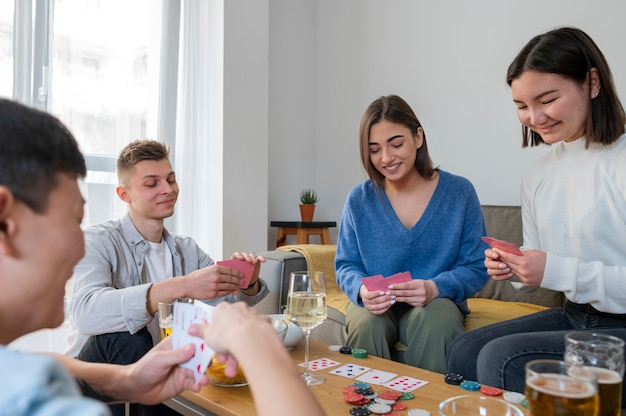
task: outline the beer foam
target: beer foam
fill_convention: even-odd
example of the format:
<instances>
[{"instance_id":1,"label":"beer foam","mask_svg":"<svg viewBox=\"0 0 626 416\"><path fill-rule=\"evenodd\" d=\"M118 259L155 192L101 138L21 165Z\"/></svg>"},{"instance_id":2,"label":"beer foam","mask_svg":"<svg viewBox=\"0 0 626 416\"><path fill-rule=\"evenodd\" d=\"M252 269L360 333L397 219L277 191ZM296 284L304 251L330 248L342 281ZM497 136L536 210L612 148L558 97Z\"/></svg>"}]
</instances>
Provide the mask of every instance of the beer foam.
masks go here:
<instances>
[{"instance_id":1,"label":"beer foam","mask_svg":"<svg viewBox=\"0 0 626 416\"><path fill-rule=\"evenodd\" d=\"M581 399L590 397L596 395L596 389L591 383L562 374L544 374L540 375L535 375L528 378L526 383L531 388L548 395L568 398L573 399Z\"/></svg>"},{"instance_id":2,"label":"beer foam","mask_svg":"<svg viewBox=\"0 0 626 416\"><path fill-rule=\"evenodd\" d=\"M622 377L616 371L603 368L596 367L595 370L597 374L598 378L598 383L603 384L616 384L622 382Z\"/></svg>"}]
</instances>

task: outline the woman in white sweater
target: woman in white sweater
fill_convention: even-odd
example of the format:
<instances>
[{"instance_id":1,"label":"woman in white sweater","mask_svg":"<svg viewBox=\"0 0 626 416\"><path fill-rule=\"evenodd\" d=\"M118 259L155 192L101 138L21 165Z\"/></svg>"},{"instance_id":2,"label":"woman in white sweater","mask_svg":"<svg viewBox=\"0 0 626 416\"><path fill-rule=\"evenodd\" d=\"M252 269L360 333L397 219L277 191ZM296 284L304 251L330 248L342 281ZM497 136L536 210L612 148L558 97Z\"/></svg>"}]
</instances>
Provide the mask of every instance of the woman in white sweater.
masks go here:
<instances>
[{"instance_id":1,"label":"woman in white sweater","mask_svg":"<svg viewBox=\"0 0 626 416\"><path fill-rule=\"evenodd\" d=\"M523 130L523 147L550 144L551 150L529 167L523 176L521 194L524 245L521 257L492 247L485 251L485 267L495 280L514 279L529 287L542 287L563 292L567 299L564 306L472 331L456 339L448 352L447 371L486 384L520 392L524 390L524 365L531 360L541 358L563 359L565 333L574 330L585 330L610 334L626 340L626 170L626 116L616 93L609 67L602 53L588 35L576 28L560 28L534 37L520 52L508 68L507 79Z\"/></svg>"}]
</instances>

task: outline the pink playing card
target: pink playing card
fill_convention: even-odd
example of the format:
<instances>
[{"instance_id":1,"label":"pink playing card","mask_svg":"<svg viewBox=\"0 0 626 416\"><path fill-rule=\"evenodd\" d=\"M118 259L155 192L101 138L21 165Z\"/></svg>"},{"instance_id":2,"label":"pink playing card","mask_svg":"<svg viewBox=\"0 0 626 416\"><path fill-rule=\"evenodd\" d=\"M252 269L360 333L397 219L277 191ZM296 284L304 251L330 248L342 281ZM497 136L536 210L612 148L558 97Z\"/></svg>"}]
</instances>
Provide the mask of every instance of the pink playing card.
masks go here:
<instances>
[{"instance_id":1,"label":"pink playing card","mask_svg":"<svg viewBox=\"0 0 626 416\"><path fill-rule=\"evenodd\" d=\"M383 384L384 386L398 391L405 392L409 392L424 386L424 385L428 384L428 381L418 379L406 376L402 376L395 379L389 381Z\"/></svg>"},{"instance_id":2,"label":"pink playing card","mask_svg":"<svg viewBox=\"0 0 626 416\"><path fill-rule=\"evenodd\" d=\"M491 237L482 237L482 240L489 245L509 253L514 254L520 256L524 254L516 245L503 240L496 239Z\"/></svg>"},{"instance_id":3,"label":"pink playing card","mask_svg":"<svg viewBox=\"0 0 626 416\"><path fill-rule=\"evenodd\" d=\"M387 287L392 284L400 283L402 282L411 281L412 279L410 272L407 271L405 272L398 273L388 277L385 279Z\"/></svg>"},{"instance_id":4,"label":"pink playing card","mask_svg":"<svg viewBox=\"0 0 626 416\"><path fill-rule=\"evenodd\" d=\"M218 261L217 264L221 266L225 266L233 268L241 271L244 275L240 284L240 288L246 288L248 287L254 271L255 265L246 261L242 260L235 259L226 260Z\"/></svg>"}]
</instances>

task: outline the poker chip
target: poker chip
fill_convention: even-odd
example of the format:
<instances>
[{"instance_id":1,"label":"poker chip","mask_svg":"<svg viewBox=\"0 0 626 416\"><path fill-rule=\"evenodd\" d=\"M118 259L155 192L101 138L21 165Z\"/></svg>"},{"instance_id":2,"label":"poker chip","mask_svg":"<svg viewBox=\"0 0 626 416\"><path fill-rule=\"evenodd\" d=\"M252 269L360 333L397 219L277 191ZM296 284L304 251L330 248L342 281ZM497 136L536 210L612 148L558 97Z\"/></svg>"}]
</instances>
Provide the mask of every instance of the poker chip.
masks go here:
<instances>
[{"instance_id":1,"label":"poker chip","mask_svg":"<svg viewBox=\"0 0 626 416\"><path fill-rule=\"evenodd\" d=\"M327 348L330 350L335 352L339 352L342 347L341 345L331 345Z\"/></svg>"},{"instance_id":2,"label":"poker chip","mask_svg":"<svg viewBox=\"0 0 626 416\"><path fill-rule=\"evenodd\" d=\"M368 356L367 350L363 349L355 348L351 350L351 353L352 357L357 358L367 358Z\"/></svg>"},{"instance_id":3,"label":"poker chip","mask_svg":"<svg viewBox=\"0 0 626 416\"><path fill-rule=\"evenodd\" d=\"M516 404L521 404L525 399L525 395L521 393L508 391L503 393L503 398L507 401Z\"/></svg>"},{"instance_id":4,"label":"poker chip","mask_svg":"<svg viewBox=\"0 0 626 416\"><path fill-rule=\"evenodd\" d=\"M524 399L521 404L522 407L526 409L528 409L528 401L525 399Z\"/></svg>"},{"instance_id":5,"label":"poker chip","mask_svg":"<svg viewBox=\"0 0 626 416\"><path fill-rule=\"evenodd\" d=\"M444 377L444 381L448 384L455 385L460 385L464 380L463 376L459 375L461 374L446 373Z\"/></svg>"},{"instance_id":6,"label":"poker chip","mask_svg":"<svg viewBox=\"0 0 626 416\"><path fill-rule=\"evenodd\" d=\"M407 410L407 405L404 403L400 402L397 402L392 405L392 410L397 411Z\"/></svg>"},{"instance_id":7,"label":"poker chip","mask_svg":"<svg viewBox=\"0 0 626 416\"><path fill-rule=\"evenodd\" d=\"M356 416L367 416L371 414L372 413L369 409L362 407L355 407L350 409L350 414Z\"/></svg>"},{"instance_id":8,"label":"poker chip","mask_svg":"<svg viewBox=\"0 0 626 416\"><path fill-rule=\"evenodd\" d=\"M386 414L390 412L391 412L392 408L390 405L381 403L377 403L375 402L367 407L368 411L369 409L372 413L381 414Z\"/></svg>"},{"instance_id":9,"label":"poker chip","mask_svg":"<svg viewBox=\"0 0 626 416\"><path fill-rule=\"evenodd\" d=\"M352 352L352 347L348 346L341 346L339 350L340 353L345 354L351 354Z\"/></svg>"},{"instance_id":10,"label":"poker chip","mask_svg":"<svg viewBox=\"0 0 626 416\"><path fill-rule=\"evenodd\" d=\"M396 403L396 400L381 398L382 397L378 397L373 400L377 403L380 403L385 404L392 405Z\"/></svg>"},{"instance_id":11,"label":"poker chip","mask_svg":"<svg viewBox=\"0 0 626 416\"><path fill-rule=\"evenodd\" d=\"M410 409L407 414L409 416L431 416L431 414L428 410L422 409Z\"/></svg>"},{"instance_id":12,"label":"poker chip","mask_svg":"<svg viewBox=\"0 0 626 416\"><path fill-rule=\"evenodd\" d=\"M495 387L485 386L484 385L480 387L480 391L483 395L490 396L499 396L503 394L502 390L498 388Z\"/></svg>"},{"instance_id":13,"label":"poker chip","mask_svg":"<svg viewBox=\"0 0 626 416\"><path fill-rule=\"evenodd\" d=\"M409 392L403 392L401 398L400 396L399 400L409 400L414 398L415 397L413 393Z\"/></svg>"},{"instance_id":14,"label":"poker chip","mask_svg":"<svg viewBox=\"0 0 626 416\"><path fill-rule=\"evenodd\" d=\"M460 387L465 390L472 391L477 391L480 389L480 385L478 382L474 381L467 381L467 380L460 383Z\"/></svg>"},{"instance_id":15,"label":"poker chip","mask_svg":"<svg viewBox=\"0 0 626 416\"><path fill-rule=\"evenodd\" d=\"M355 383L351 383L350 386L355 386L353 387L367 389L371 388L370 384L363 382L353 382Z\"/></svg>"}]
</instances>

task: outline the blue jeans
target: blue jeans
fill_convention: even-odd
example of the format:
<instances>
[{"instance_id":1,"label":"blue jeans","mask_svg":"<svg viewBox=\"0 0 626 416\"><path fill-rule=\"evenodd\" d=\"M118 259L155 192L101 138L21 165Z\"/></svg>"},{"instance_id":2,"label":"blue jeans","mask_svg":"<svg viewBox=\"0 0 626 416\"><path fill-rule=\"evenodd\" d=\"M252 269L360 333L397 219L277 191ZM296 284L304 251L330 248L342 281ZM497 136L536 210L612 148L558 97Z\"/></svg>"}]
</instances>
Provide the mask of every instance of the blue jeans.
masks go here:
<instances>
[{"instance_id":1,"label":"blue jeans","mask_svg":"<svg viewBox=\"0 0 626 416\"><path fill-rule=\"evenodd\" d=\"M602 313L587 305L574 304L568 301L562 308L549 309L529 315L476 329L461 335L452 342L448 351L446 373L461 374L466 380L475 380L482 384L498 387L523 393L525 376L524 367L527 362L536 359L563 359L564 351L564 334L573 330L586 330L613 335L626 340L626 315L618 315Z\"/></svg>"},{"instance_id":2,"label":"blue jeans","mask_svg":"<svg viewBox=\"0 0 626 416\"><path fill-rule=\"evenodd\" d=\"M137 361L153 347L152 337L145 326L143 329L132 335L128 332L123 332L104 334L89 337L87 341L76 358L83 361L116 364L130 364ZM164 405L146 406L148 405L130 404L130 412L131 416L173 416L179 414L168 407ZM111 404L109 407L113 416L124 416L125 412L125 404Z\"/></svg>"}]
</instances>

